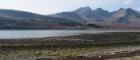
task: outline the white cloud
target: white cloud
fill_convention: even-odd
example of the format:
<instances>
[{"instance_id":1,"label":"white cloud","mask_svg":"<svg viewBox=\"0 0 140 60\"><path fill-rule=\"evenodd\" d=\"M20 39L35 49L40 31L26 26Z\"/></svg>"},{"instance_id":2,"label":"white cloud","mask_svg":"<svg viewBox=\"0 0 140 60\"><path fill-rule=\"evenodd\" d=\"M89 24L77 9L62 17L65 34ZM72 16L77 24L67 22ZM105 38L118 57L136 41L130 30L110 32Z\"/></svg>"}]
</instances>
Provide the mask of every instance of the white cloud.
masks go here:
<instances>
[{"instance_id":1,"label":"white cloud","mask_svg":"<svg viewBox=\"0 0 140 60\"><path fill-rule=\"evenodd\" d=\"M140 5L137 9L140 13Z\"/></svg>"},{"instance_id":2,"label":"white cloud","mask_svg":"<svg viewBox=\"0 0 140 60\"><path fill-rule=\"evenodd\" d=\"M134 1L130 0L125 0L123 4L127 5L132 3Z\"/></svg>"}]
</instances>

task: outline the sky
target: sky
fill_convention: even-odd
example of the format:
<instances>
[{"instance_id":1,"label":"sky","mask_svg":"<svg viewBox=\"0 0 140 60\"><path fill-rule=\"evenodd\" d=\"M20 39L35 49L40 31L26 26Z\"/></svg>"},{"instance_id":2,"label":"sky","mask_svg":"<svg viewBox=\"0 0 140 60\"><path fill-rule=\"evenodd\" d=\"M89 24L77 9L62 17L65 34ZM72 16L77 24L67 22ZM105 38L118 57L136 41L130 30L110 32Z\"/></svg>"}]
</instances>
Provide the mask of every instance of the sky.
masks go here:
<instances>
[{"instance_id":1,"label":"sky","mask_svg":"<svg viewBox=\"0 0 140 60\"><path fill-rule=\"evenodd\" d=\"M92 9L101 8L105 9L106 10L112 11L116 10L120 8L130 8L140 11L140 0L0 0L0 9L7 9L18 10L31 12L41 14L52 14L60 12L71 11L72 11L81 7L86 7L88 6L92 8Z\"/></svg>"}]
</instances>

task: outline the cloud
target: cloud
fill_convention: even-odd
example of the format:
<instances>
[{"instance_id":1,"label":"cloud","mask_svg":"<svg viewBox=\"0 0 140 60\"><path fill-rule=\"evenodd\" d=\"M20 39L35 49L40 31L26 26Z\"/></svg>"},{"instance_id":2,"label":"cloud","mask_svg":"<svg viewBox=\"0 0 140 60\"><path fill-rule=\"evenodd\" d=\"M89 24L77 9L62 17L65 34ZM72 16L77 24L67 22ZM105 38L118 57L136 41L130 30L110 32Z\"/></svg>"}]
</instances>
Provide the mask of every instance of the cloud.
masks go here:
<instances>
[{"instance_id":1,"label":"cloud","mask_svg":"<svg viewBox=\"0 0 140 60\"><path fill-rule=\"evenodd\" d=\"M127 5L132 3L134 1L130 0L125 0L123 4Z\"/></svg>"},{"instance_id":2,"label":"cloud","mask_svg":"<svg viewBox=\"0 0 140 60\"><path fill-rule=\"evenodd\" d=\"M140 13L140 6L135 10L138 10Z\"/></svg>"}]
</instances>

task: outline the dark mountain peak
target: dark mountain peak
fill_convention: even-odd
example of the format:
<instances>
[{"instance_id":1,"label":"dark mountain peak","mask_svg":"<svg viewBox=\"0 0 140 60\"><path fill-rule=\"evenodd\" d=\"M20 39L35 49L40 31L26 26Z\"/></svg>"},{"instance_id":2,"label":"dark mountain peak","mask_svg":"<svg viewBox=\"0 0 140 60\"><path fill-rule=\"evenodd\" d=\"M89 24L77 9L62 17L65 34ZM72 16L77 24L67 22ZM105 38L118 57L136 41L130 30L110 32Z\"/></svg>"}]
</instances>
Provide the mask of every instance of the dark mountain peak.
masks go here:
<instances>
[{"instance_id":1,"label":"dark mountain peak","mask_svg":"<svg viewBox=\"0 0 140 60\"><path fill-rule=\"evenodd\" d=\"M104 11L104 9L100 8L98 8L94 11Z\"/></svg>"},{"instance_id":2,"label":"dark mountain peak","mask_svg":"<svg viewBox=\"0 0 140 60\"><path fill-rule=\"evenodd\" d=\"M125 10L130 11L135 11L131 8L128 8Z\"/></svg>"},{"instance_id":3,"label":"dark mountain peak","mask_svg":"<svg viewBox=\"0 0 140 60\"><path fill-rule=\"evenodd\" d=\"M136 11L131 8L125 8L127 9L123 8L121 8L117 11L120 12L131 13L135 13L136 12L137 14L137 11Z\"/></svg>"},{"instance_id":4,"label":"dark mountain peak","mask_svg":"<svg viewBox=\"0 0 140 60\"><path fill-rule=\"evenodd\" d=\"M109 12L108 11L101 8L98 8L93 11L96 13L101 13L99 14L104 13L111 13Z\"/></svg>"},{"instance_id":5,"label":"dark mountain peak","mask_svg":"<svg viewBox=\"0 0 140 60\"><path fill-rule=\"evenodd\" d=\"M116 15L119 16L129 17L130 16L140 17L140 14L136 11L130 8L125 8L127 9L123 8L118 9L120 10L114 12L115 17Z\"/></svg>"},{"instance_id":6,"label":"dark mountain peak","mask_svg":"<svg viewBox=\"0 0 140 60\"><path fill-rule=\"evenodd\" d=\"M136 11L131 8L121 8L117 11Z\"/></svg>"},{"instance_id":7,"label":"dark mountain peak","mask_svg":"<svg viewBox=\"0 0 140 60\"><path fill-rule=\"evenodd\" d=\"M119 10L112 12L115 13L126 13L126 9L125 8L122 8L118 9Z\"/></svg>"},{"instance_id":8,"label":"dark mountain peak","mask_svg":"<svg viewBox=\"0 0 140 60\"><path fill-rule=\"evenodd\" d=\"M130 8L129 8L125 10L129 13L134 13L134 14L138 12Z\"/></svg>"},{"instance_id":9,"label":"dark mountain peak","mask_svg":"<svg viewBox=\"0 0 140 60\"><path fill-rule=\"evenodd\" d=\"M117 11L122 11L127 10L125 8L121 8Z\"/></svg>"},{"instance_id":10,"label":"dark mountain peak","mask_svg":"<svg viewBox=\"0 0 140 60\"><path fill-rule=\"evenodd\" d=\"M123 8L122 8L118 9L118 10L113 12L113 15L116 15L114 16L118 15L123 16L127 14L127 9Z\"/></svg>"},{"instance_id":11,"label":"dark mountain peak","mask_svg":"<svg viewBox=\"0 0 140 60\"><path fill-rule=\"evenodd\" d=\"M82 7L76 10L77 11L91 11L93 10L89 7Z\"/></svg>"},{"instance_id":12,"label":"dark mountain peak","mask_svg":"<svg viewBox=\"0 0 140 60\"><path fill-rule=\"evenodd\" d=\"M128 15L132 15L140 18L140 13L135 10L134 10L130 8L126 9L127 16Z\"/></svg>"},{"instance_id":13,"label":"dark mountain peak","mask_svg":"<svg viewBox=\"0 0 140 60\"><path fill-rule=\"evenodd\" d=\"M98 18L103 17L107 17L111 16L111 13L108 11L101 8L98 8L93 11L95 16L97 17L98 15Z\"/></svg>"},{"instance_id":14,"label":"dark mountain peak","mask_svg":"<svg viewBox=\"0 0 140 60\"><path fill-rule=\"evenodd\" d=\"M92 11L93 10L89 7L82 7L78 9L74 12L77 12L79 14L91 13Z\"/></svg>"},{"instance_id":15,"label":"dark mountain peak","mask_svg":"<svg viewBox=\"0 0 140 60\"><path fill-rule=\"evenodd\" d=\"M93 12L91 8L89 7L82 7L78 9L74 12L76 13L83 18L87 17L88 16L92 16Z\"/></svg>"}]
</instances>

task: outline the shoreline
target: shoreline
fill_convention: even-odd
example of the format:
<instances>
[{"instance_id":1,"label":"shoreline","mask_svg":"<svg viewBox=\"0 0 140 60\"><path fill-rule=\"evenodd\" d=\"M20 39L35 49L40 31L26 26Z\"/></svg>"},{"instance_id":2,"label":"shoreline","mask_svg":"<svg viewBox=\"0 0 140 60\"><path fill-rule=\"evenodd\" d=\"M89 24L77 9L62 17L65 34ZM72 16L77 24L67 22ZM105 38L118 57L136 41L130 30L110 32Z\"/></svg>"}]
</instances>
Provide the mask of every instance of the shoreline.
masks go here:
<instances>
[{"instance_id":1,"label":"shoreline","mask_svg":"<svg viewBox=\"0 0 140 60\"><path fill-rule=\"evenodd\" d=\"M70 43L75 43L75 45L84 44L86 45L86 43L88 43L87 45L90 45L88 44L94 45L103 45L116 44L120 44L118 43L123 44L132 44L132 43L136 44L138 43L139 45L140 39L140 32L107 32L107 33L91 34L84 34L71 36L55 37L50 37L44 38L46 37L42 38L31 38L15 39L0 39L0 45L4 45L2 44L9 45L19 45L17 44L22 45L22 43L24 47L24 45L28 45L27 46L32 44L33 45L44 45L48 44L46 45L50 44L50 45L54 43L54 44L58 45L56 44L58 43L55 42L61 43L65 45L69 45L65 43L69 43L70 45L74 45ZM62 44L58 44L59 46L60 45Z\"/></svg>"}]
</instances>

